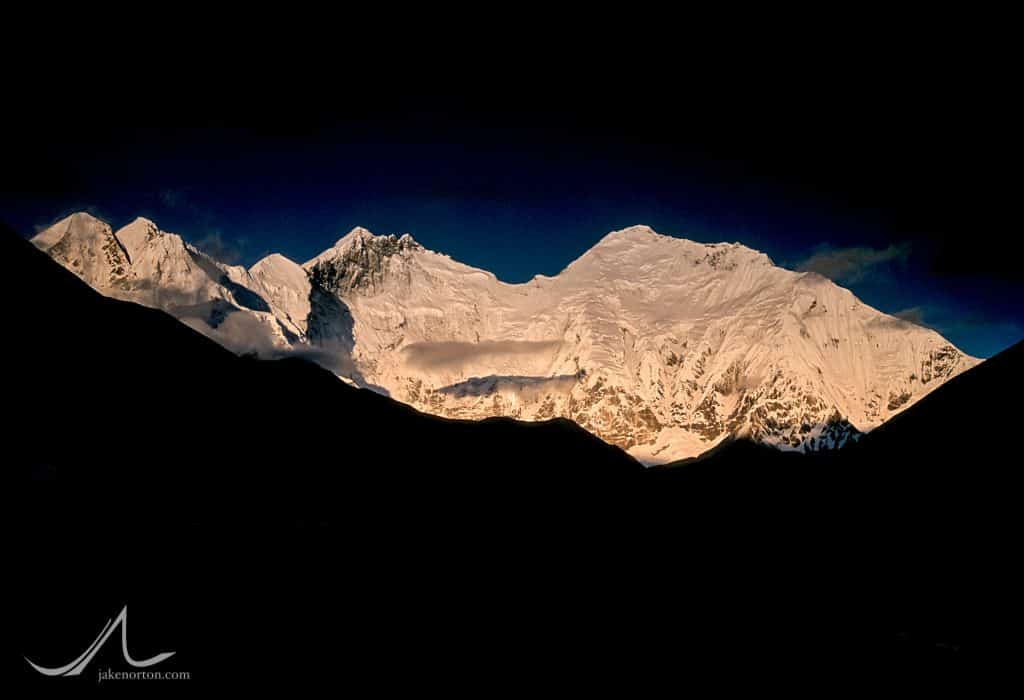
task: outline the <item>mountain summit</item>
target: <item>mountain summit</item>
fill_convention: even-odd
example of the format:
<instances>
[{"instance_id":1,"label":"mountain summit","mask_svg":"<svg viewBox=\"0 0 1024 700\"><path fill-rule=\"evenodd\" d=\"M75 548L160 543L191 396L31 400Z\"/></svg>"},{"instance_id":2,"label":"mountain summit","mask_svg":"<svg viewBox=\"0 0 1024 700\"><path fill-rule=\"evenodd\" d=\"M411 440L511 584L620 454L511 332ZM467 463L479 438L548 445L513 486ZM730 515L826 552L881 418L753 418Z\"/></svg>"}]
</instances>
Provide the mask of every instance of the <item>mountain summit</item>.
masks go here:
<instances>
[{"instance_id":1,"label":"mountain summit","mask_svg":"<svg viewBox=\"0 0 1024 700\"><path fill-rule=\"evenodd\" d=\"M430 413L463 418L506 416L530 420L564 416L648 463L662 463L700 454L730 435L740 435L784 449L807 451L839 447L913 404L948 379L977 364L935 332L879 312L822 276L778 268L762 253L736 243L704 244L664 235L642 225L610 233L557 275L514 285L421 246L409 236L377 236L360 227L302 266L275 254L247 270L218 263L172 234L139 232L139 220L117 232L92 218L75 223L65 219L32 240L101 292L163 308L235 350L261 353L308 352L340 375Z\"/></svg>"}]
</instances>

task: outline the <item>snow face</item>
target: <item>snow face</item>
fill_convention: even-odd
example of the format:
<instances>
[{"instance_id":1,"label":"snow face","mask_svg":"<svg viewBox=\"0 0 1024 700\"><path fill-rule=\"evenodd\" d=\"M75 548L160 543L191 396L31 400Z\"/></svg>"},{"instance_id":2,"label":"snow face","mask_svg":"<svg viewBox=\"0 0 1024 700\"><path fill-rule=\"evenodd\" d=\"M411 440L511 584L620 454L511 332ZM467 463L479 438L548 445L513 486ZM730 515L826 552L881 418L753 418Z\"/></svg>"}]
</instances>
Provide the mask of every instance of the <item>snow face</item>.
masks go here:
<instances>
[{"instance_id":1,"label":"snow face","mask_svg":"<svg viewBox=\"0 0 1024 700\"><path fill-rule=\"evenodd\" d=\"M160 233L156 225L150 220L140 217L118 231L116 235L121 244L124 248L130 260L138 260L145 251L149 243Z\"/></svg>"},{"instance_id":2,"label":"snow face","mask_svg":"<svg viewBox=\"0 0 1024 700\"><path fill-rule=\"evenodd\" d=\"M266 300L294 333L300 336L305 334L307 321L310 311L310 282L304 269L296 263L281 255L275 253L264 258L247 271L257 291L263 291Z\"/></svg>"},{"instance_id":3,"label":"snow face","mask_svg":"<svg viewBox=\"0 0 1024 700\"><path fill-rule=\"evenodd\" d=\"M932 331L880 313L822 276L777 268L766 255L738 244L703 244L659 234L642 225L610 233L558 275L514 285L422 247L409 236L377 236L359 227L301 267L280 255L269 256L249 269L224 267L167 233L143 234L137 221L113 235L87 221L92 248L114 239L130 260L123 280L102 265L100 253L66 245L89 264L52 253L67 235L50 229L33 240L59 260L103 292L169 310L234 349L260 352L307 351L341 376L437 415L474 419L502 415L535 421L563 415L652 465L700 454L730 435L741 434L782 449L809 450L838 448L909 406L953 376L977 363ZM216 302L206 321L167 300L185 293L197 304Z\"/></svg>"}]
</instances>

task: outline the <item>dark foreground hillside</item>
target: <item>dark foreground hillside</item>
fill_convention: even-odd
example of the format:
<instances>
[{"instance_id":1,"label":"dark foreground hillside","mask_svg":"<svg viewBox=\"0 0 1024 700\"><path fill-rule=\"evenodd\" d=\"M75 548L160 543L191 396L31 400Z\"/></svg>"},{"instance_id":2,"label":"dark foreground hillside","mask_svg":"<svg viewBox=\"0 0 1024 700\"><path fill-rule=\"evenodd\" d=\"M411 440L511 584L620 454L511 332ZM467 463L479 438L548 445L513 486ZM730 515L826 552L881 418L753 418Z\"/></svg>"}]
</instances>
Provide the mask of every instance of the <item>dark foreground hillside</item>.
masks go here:
<instances>
[{"instance_id":1,"label":"dark foreground hillside","mask_svg":"<svg viewBox=\"0 0 1024 700\"><path fill-rule=\"evenodd\" d=\"M1024 394L1024 343L1019 343L945 385L845 450L811 457L782 453L743 441L728 442L707 455L651 472L663 493L699 500L701 508L714 507L740 516L736 523L763 523L771 538L785 537L789 552L820 557L823 571L834 564L835 582L846 590L851 611L863 604L862 619L901 629L899 649L917 654L955 648L960 659L1012 660L1020 651L1015 632L1019 615L1017 565L1011 553L1019 547L1022 489L1019 400Z\"/></svg>"},{"instance_id":2,"label":"dark foreground hillside","mask_svg":"<svg viewBox=\"0 0 1024 700\"><path fill-rule=\"evenodd\" d=\"M236 357L161 312L103 298L23 241L5 232L0 238L5 306L3 449L8 498L10 610L4 673L35 685L95 683L98 669L127 670L114 636L81 678L45 678L29 669L23 655L44 666L61 666L79 655L126 603L129 607L131 652L137 659L175 650L160 670L189 670L192 683L260 688L329 682L337 688L369 682L382 690L431 686L493 688L519 684L532 689L550 670L569 683L625 681L628 688L666 677L684 688L689 673L760 668L807 679L810 668L902 669L921 663L949 669L1006 652L1006 638L991 617L1003 611L1015 536L1014 415L994 410L1001 396L1020 395L1020 346L959 378L847 453L814 461L737 442L696 463L652 472L565 420L533 425L500 420L466 424L425 416L383 397L346 386L324 370L297 359L269 363Z\"/></svg>"}]
</instances>

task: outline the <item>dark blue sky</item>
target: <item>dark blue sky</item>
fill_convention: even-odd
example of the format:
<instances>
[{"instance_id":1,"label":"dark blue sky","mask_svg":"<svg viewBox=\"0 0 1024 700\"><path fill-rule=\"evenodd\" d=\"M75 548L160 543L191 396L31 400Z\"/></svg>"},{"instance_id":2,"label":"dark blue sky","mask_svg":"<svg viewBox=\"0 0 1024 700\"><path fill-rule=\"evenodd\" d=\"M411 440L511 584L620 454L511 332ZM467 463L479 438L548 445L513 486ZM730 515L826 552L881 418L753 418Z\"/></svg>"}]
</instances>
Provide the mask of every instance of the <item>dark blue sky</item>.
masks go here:
<instances>
[{"instance_id":1,"label":"dark blue sky","mask_svg":"<svg viewBox=\"0 0 1024 700\"><path fill-rule=\"evenodd\" d=\"M367 101L368 107L295 120L263 106L261 126L240 128L221 123L193 127L114 128L102 121L29 120L13 127L0 210L5 221L26 236L73 210L88 210L118 226L141 214L228 261L249 265L271 251L303 262L358 224L378 233L410 233L424 245L513 282L557 272L611 230L642 222L661 232L706 242L738 241L767 253L780 265L821 270L877 308L934 327L964 350L984 358L1024 337L1019 237L1008 238L989 202L1003 194L978 175L978 135L949 133L946 124L923 118L931 104L923 98L885 112L841 101L800 102L801 112L766 111L767 98L754 93L742 105L730 100L698 117L672 102L622 100L619 110L579 99L524 110L521 99Z\"/></svg>"}]
</instances>

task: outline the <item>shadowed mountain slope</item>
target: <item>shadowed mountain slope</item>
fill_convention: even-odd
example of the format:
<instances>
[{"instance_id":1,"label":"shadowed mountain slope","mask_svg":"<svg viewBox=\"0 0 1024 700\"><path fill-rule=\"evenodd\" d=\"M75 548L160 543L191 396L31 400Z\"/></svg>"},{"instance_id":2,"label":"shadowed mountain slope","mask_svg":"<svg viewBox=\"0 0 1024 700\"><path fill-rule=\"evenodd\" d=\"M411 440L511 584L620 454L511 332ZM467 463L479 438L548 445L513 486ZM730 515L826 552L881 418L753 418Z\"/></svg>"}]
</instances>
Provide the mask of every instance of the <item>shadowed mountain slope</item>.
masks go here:
<instances>
[{"instance_id":1,"label":"shadowed mountain slope","mask_svg":"<svg viewBox=\"0 0 1024 700\"><path fill-rule=\"evenodd\" d=\"M5 359L8 407L3 447L9 491L15 590L8 660L24 675L23 654L44 665L65 663L80 653L75 641L131 602L133 649L177 651L168 664L225 686L283 684L329 677L388 679L398 673L424 683L535 676L554 670L563 677L676 678L708 664L768 663L779 673L806 673L810 658L871 668L916 657L982 658L1006 639L994 623L1009 614L1006 568L1015 539L1016 470L1012 466L1014 413L1001 411L985 426L968 407L1020 396L1020 346L962 375L853 448L831 456L804 456L737 441L682 467L649 470L565 420L527 424L501 419L472 423L432 418L380 395L347 386L319 367L297 360L266 362L235 356L162 312L102 297L23 240L0 234L0 253L9 268L0 285L8 305ZM122 663L112 643L96 665ZM268 672L240 678L237 669L258 667Z\"/></svg>"}]
</instances>

